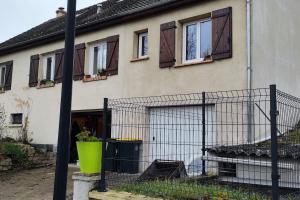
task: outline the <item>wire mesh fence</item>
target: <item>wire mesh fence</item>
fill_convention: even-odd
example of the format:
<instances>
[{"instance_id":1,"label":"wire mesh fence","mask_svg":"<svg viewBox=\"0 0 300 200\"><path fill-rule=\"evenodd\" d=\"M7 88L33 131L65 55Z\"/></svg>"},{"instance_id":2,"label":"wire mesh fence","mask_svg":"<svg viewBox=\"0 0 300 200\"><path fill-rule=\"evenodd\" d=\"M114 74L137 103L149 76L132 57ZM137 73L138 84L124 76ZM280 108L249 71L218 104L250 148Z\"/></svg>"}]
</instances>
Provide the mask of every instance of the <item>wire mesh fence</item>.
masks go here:
<instances>
[{"instance_id":1,"label":"wire mesh fence","mask_svg":"<svg viewBox=\"0 0 300 200\"><path fill-rule=\"evenodd\" d=\"M298 199L300 184L300 99L277 90L273 87L249 90L240 90L173 95L118 99L110 99L107 105L111 113L111 123L107 124L107 128L112 138L107 138L105 147L106 151L104 158L105 180L108 188L113 188L169 199L270 199L273 193L273 199L279 199L280 194L283 199ZM274 109L274 101L278 109Z\"/></svg>"}]
</instances>

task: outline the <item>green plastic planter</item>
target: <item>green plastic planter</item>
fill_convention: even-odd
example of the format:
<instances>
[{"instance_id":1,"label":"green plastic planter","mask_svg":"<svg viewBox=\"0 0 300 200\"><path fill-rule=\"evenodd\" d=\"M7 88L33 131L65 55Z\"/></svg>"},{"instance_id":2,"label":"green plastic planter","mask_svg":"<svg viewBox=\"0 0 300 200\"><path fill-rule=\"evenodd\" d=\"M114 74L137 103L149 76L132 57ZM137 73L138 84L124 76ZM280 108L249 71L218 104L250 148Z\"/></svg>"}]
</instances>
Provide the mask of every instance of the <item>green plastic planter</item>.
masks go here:
<instances>
[{"instance_id":1,"label":"green plastic planter","mask_svg":"<svg viewBox=\"0 0 300 200\"><path fill-rule=\"evenodd\" d=\"M80 171L82 173L89 174L100 173L101 169L102 149L102 142L75 142L77 143L78 157L79 155Z\"/></svg>"}]
</instances>

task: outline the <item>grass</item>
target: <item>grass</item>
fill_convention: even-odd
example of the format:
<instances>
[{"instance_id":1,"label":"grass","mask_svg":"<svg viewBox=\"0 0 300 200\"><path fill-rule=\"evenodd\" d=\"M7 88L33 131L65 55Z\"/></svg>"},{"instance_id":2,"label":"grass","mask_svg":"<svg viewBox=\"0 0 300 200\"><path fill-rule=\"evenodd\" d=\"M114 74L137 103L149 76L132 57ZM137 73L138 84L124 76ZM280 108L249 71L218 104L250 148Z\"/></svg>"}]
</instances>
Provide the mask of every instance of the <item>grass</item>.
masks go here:
<instances>
[{"instance_id":1,"label":"grass","mask_svg":"<svg viewBox=\"0 0 300 200\"><path fill-rule=\"evenodd\" d=\"M178 200L176 199L185 200L194 200L202 198L205 200L267 200L268 198L260 194L252 192L250 193L244 190L240 189L236 189L230 188L226 186L214 185L200 185L196 183L185 183L173 181L154 181L150 182L131 184L122 186L116 189L122 191L131 192L129 193L139 194L151 197L173 200Z\"/></svg>"}]
</instances>

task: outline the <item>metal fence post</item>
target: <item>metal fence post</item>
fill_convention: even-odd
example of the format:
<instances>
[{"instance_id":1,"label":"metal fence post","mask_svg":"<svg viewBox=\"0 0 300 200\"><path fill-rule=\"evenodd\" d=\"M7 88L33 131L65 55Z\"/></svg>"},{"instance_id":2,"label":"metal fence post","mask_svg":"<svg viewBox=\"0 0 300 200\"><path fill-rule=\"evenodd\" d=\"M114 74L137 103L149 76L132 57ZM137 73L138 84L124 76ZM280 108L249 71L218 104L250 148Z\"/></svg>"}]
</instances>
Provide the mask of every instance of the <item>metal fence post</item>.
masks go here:
<instances>
[{"instance_id":1,"label":"metal fence post","mask_svg":"<svg viewBox=\"0 0 300 200\"><path fill-rule=\"evenodd\" d=\"M279 198L279 183L278 164L278 155L277 136L277 117L278 113L277 108L277 99L276 94L277 92L276 85L270 85L270 108L271 128L271 147L272 167L272 175L271 173L272 179L272 200L278 200Z\"/></svg>"},{"instance_id":2,"label":"metal fence post","mask_svg":"<svg viewBox=\"0 0 300 200\"><path fill-rule=\"evenodd\" d=\"M99 192L105 192L107 191L106 188L105 169L105 159L106 145L106 141L107 131L109 130L108 125L109 127L108 120L108 98L104 98L103 115L103 127L102 144L102 152L101 169L101 175L100 186L98 189Z\"/></svg>"},{"instance_id":3,"label":"metal fence post","mask_svg":"<svg viewBox=\"0 0 300 200\"><path fill-rule=\"evenodd\" d=\"M206 121L205 114L206 110L205 109L205 92L202 92L202 175L206 175L206 168L205 170L206 166L204 165L206 165L204 157L205 155L206 150L204 149L206 149L205 144L206 143L205 140L206 140L205 136L206 132L206 128L205 121Z\"/></svg>"}]
</instances>

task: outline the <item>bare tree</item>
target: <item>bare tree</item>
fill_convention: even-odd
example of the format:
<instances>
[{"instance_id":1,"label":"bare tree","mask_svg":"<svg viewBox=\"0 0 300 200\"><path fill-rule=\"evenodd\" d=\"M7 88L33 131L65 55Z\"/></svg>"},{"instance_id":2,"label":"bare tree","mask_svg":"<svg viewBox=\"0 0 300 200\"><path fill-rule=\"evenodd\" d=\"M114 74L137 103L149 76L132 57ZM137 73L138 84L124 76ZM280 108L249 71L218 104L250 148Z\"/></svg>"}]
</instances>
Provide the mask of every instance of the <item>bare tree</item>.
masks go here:
<instances>
[{"instance_id":1,"label":"bare tree","mask_svg":"<svg viewBox=\"0 0 300 200\"><path fill-rule=\"evenodd\" d=\"M3 133L6 126L6 119L7 117L5 109L3 105L0 105L0 140L3 136Z\"/></svg>"},{"instance_id":2,"label":"bare tree","mask_svg":"<svg viewBox=\"0 0 300 200\"><path fill-rule=\"evenodd\" d=\"M23 122L22 127L19 132L18 140L19 140L23 143L27 144L31 142L32 140L29 135L30 135L29 128L29 116L31 111L32 99L28 98L26 100L19 98L15 98L16 103L16 107L21 110L24 116L24 118Z\"/></svg>"}]
</instances>

